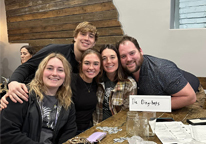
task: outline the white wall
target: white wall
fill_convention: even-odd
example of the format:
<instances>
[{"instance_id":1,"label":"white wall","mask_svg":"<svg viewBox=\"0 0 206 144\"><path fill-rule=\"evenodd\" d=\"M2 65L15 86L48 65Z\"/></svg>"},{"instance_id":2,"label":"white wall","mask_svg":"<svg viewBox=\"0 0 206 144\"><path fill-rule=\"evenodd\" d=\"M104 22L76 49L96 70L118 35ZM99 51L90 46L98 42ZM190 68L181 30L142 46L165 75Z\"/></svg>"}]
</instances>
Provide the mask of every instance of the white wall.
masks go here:
<instances>
[{"instance_id":1,"label":"white wall","mask_svg":"<svg viewBox=\"0 0 206 144\"><path fill-rule=\"evenodd\" d=\"M8 35L7 31L6 16L4 1L5 0L0 0L0 75L5 77L8 78L9 78L15 69L21 64L20 59L20 47L24 45L26 45L26 43L22 44L12 44L8 43ZM0 81L1 82L4 80L2 79Z\"/></svg>"},{"instance_id":2,"label":"white wall","mask_svg":"<svg viewBox=\"0 0 206 144\"><path fill-rule=\"evenodd\" d=\"M206 77L206 39L206 29L175 30L170 29L170 0L113 0L114 4L119 12L119 21L121 22L123 30L126 34L135 37L138 41L140 45L143 50L144 54L148 54L167 59L174 61L179 67L194 74L199 77ZM19 50L21 46L26 44L9 44L8 41L6 21L6 15L5 11L4 0L0 0L0 55L1 53L0 74L8 78L17 67L20 63L20 54Z\"/></svg>"},{"instance_id":3,"label":"white wall","mask_svg":"<svg viewBox=\"0 0 206 144\"><path fill-rule=\"evenodd\" d=\"M112 0L117 9L119 13L119 20L125 33L126 34L136 38L140 45L143 50L144 54L148 54L162 58L165 58L171 60L177 64L180 68L190 72L194 74L199 77L206 77L206 29L170 29L170 0Z\"/></svg>"}]
</instances>

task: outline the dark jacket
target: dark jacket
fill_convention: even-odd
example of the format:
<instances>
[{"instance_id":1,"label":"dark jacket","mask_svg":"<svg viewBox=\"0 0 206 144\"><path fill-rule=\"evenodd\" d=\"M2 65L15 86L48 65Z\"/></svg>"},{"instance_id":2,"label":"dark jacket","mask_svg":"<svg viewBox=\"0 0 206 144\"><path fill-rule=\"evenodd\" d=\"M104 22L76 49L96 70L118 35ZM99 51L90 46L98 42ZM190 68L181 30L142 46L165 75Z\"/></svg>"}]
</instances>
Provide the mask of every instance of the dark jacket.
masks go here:
<instances>
[{"instance_id":1,"label":"dark jacket","mask_svg":"<svg viewBox=\"0 0 206 144\"><path fill-rule=\"evenodd\" d=\"M23 104L17 103L12 102L10 99L8 99L9 103L8 107L6 109L2 110L0 117L1 124L0 135L0 139L2 144L39 144L40 137L42 124L42 118L39 105L36 99L36 95L30 95L27 103L25 100ZM55 144L59 143L60 144L75 136L76 132L77 129L75 119L76 121L74 104L70 104L72 105L66 110L62 107L60 114L58 118L56 126L53 132L53 138L52 142Z\"/></svg>"},{"instance_id":2,"label":"dark jacket","mask_svg":"<svg viewBox=\"0 0 206 144\"><path fill-rule=\"evenodd\" d=\"M72 69L72 72L76 73L80 72L78 70L79 63L76 61L74 53L74 44L51 44L41 49L26 62L19 66L13 73L10 79L9 78L9 82L13 81L17 81L22 83L31 75L35 73L37 69L40 62L49 54L53 52L59 53L65 56L65 57L71 65Z\"/></svg>"}]
</instances>

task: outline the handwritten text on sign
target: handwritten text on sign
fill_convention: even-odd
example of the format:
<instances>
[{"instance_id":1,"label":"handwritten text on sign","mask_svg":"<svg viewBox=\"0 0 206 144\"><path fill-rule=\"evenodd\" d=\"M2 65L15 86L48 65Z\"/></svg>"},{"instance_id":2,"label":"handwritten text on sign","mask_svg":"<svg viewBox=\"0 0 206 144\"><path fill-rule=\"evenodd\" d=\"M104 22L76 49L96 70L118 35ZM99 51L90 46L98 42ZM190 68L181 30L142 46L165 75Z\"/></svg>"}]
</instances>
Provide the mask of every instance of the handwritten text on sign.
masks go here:
<instances>
[{"instance_id":1,"label":"handwritten text on sign","mask_svg":"<svg viewBox=\"0 0 206 144\"><path fill-rule=\"evenodd\" d=\"M147 95L130 95L129 102L129 110L132 111L147 111L164 112L171 112L171 96L167 96Z\"/></svg>"}]
</instances>

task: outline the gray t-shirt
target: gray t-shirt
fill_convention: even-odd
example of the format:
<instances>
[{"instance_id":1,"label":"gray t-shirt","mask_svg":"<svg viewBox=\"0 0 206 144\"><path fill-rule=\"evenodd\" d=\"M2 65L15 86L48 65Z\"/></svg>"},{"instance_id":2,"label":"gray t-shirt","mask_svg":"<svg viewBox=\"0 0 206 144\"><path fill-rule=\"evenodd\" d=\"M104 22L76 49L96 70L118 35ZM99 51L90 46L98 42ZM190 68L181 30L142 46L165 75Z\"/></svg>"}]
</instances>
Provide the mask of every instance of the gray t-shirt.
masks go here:
<instances>
[{"instance_id":1,"label":"gray t-shirt","mask_svg":"<svg viewBox=\"0 0 206 144\"><path fill-rule=\"evenodd\" d=\"M186 86L187 82L187 81L184 77L182 72L176 65L176 64L168 60L164 59L162 59L147 55L143 55L144 59L142 66L140 70L140 75L138 83L137 81L138 90L138 94L141 95L171 95L176 93Z\"/></svg>"},{"instance_id":2,"label":"gray t-shirt","mask_svg":"<svg viewBox=\"0 0 206 144\"><path fill-rule=\"evenodd\" d=\"M104 81L105 85L105 93L103 103L103 120L104 120L110 117L111 115L112 117L112 114L109 107L109 98L111 94L111 93L114 88L116 84L116 82L110 81L105 75L105 83Z\"/></svg>"},{"instance_id":3,"label":"gray t-shirt","mask_svg":"<svg viewBox=\"0 0 206 144\"><path fill-rule=\"evenodd\" d=\"M53 140L51 140L53 136L53 131L55 127L57 120L57 113L58 101L56 97L54 96L44 95L44 98L42 102L41 103L41 112L43 120L42 127L41 135L40 140L40 142L44 142L44 144L50 144L52 143L51 141Z\"/></svg>"}]
</instances>

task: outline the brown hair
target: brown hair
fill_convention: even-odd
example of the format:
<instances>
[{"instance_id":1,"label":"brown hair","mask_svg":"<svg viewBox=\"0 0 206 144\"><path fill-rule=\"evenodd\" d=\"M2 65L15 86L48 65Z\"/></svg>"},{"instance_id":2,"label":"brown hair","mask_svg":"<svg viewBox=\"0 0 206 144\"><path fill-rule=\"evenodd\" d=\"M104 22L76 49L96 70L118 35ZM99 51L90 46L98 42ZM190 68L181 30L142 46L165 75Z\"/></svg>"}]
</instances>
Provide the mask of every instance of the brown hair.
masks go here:
<instances>
[{"instance_id":1,"label":"brown hair","mask_svg":"<svg viewBox=\"0 0 206 144\"><path fill-rule=\"evenodd\" d=\"M119 46L120 44L124 44L125 41L131 41L135 46L138 50L139 51L140 51L140 47L136 39L132 37L125 35L125 37L124 35L120 41L116 43L117 50L119 50Z\"/></svg>"},{"instance_id":2,"label":"brown hair","mask_svg":"<svg viewBox=\"0 0 206 144\"><path fill-rule=\"evenodd\" d=\"M86 56L89 54L96 54L98 57L100 61L100 73L95 77L97 84L99 82L99 78L101 77L103 72L102 59L100 54L99 51L93 48L89 48L91 49L88 49L82 54L81 61L79 69L79 73L83 73L82 69L83 61L83 60L85 57Z\"/></svg>"},{"instance_id":3,"label":"brown hair","mask_svg":"<svg viewBox=\"0 0 206 144\"><path fill-rule=\"evenodd\" d=\"M114 45L108 44L106 44L102 46L100 50L100 54L102 54L102 53L105 49L109 49L113 50L116 54L118 59L118 68L116 74L114 78L114 81L125 81L127 79L127 75L124 71L121 64L119 55L118 51ZM104 81L104 77L103 78L102 76L101 81ZM106 73L104 70L103 73Z\"/></svg>"},{"instance_id":4,"label":"brown hair","mask_svg":"<svg viewBox=\"0 0 206 144\"><path fill-rule=\"evenodd\" d=\"M81 32L89 32L93 33L95 37L95 41L99 40L98 39L98 33L96 28L92 23L85 21L83 22L78 24L75 30L74 31L74 32L73 36L76 37L77 37L78 33ZM73 44L75 42L73 39Z\"/></svg>"},{"instance_id":5,"label":"brown hair","mask_svg":"<svg viewBox=\"0 0 206 144\"><path fill-rule=\"evenodd\" d=\"M28 50L29 54L33 56L36 52L34 49L33 47L32 49L32 47L28 45L25 45L21 47L20 50L21 52L21 49L26 48Z\"/></svg>"}]
</instances>

